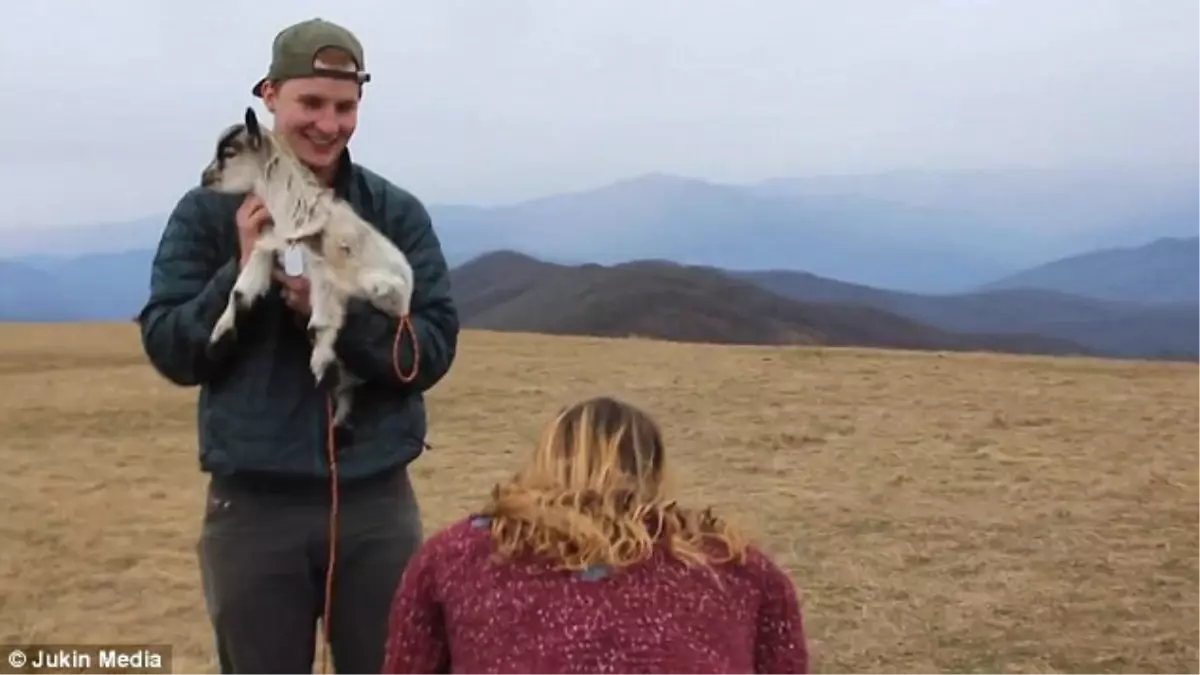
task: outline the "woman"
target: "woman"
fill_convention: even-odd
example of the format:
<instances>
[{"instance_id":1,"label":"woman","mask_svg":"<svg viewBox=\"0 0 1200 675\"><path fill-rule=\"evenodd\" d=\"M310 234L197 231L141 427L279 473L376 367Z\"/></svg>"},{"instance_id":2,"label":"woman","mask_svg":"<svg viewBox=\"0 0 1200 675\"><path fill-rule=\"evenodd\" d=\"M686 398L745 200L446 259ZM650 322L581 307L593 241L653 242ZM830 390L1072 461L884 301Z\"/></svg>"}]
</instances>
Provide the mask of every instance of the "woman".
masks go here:
<instances>
[{"instance_id":1,"label":"woman","mask_svg":"<svg viewBox=\"0 0 1200 675\"><path fill-rule=\"evenodd\" d=\"M632 406L607 398L587 400L564 411L546 428L529 466L506 484L498 486L485 510L432 536L409 562L393 601L383 672L666 673L807 673L808 657L800 609L790 578L758 550L747 544L733 527L710 512L685 509L667 496L664 485L666 459L659 429L647 415Z\"/></svg>"}]
</instances>

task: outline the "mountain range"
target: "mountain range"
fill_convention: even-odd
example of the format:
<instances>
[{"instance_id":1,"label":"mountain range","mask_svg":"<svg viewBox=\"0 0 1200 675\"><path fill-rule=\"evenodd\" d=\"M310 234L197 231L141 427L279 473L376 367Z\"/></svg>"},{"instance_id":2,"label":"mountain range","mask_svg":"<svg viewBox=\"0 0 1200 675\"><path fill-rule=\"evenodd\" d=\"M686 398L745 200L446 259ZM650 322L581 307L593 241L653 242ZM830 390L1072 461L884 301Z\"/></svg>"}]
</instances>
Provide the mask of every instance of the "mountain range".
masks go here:
<instances>
[{"instance_id":1,"label":"mountain range","mask_svg":"<svg viewBox=\"0 0 1200 675\"><path fill-rule=\"evenodd\" d=\"M1196 281L1191 282L1191 300L1177 301L1189 275L1179 274L1173 282L1164 284L1158 296L1134 284L1119 286L1104 274L1092 277L1093 283L1088 287L1083 276L1069 277L1065 271L1075 262L1085 274L1093 256L1082 256L1072 261L1062 261L1063 275L1089 295L1065 292L1050 285L1014 285L1012 279L1001 280L974 291L938 295L901 292L842 282L802 272L786 271L735 272L731 274L779 295L800 301L848 304L871 307L951 332L1037 335L1071 342L1092 354L1117 357L1168 358L1194 358L1200 343L1200 308L1196 295ZM1200 238L1160 241L1143 248L1121 251L1131 257L1139 250L1158 248L1168 244L1192 255L1191 280L1200 277L1197 261ZM1151 273L1137 274L1128 271L1124 274L1138 281ZM1097 257L1112 257L1116 253L1108 250L1092 254ZM1130 259L1127 269L1142 267ZM1140 293L1140 302L1126 299Z\"/></svg>"},{"instance_id":2,"label":"mountain range","mask_svg":"<svg viewBox=\"0 0 1200 675\"><path fill-rule=\"evenodd\" d=\"M984 285L985 290L1032 288L1053 290L1069 294L1088 295L1121 302L1167 304L1194 304L1198 302L1197 257L1197 238L1172 238L1159 239L1139 247L1105 249L1071 256L1034 267Z\"/></svg>"},{"instance_id":3,"label":"mountain range","mask_svg":"<svg viewBox=\"0 0 1200 675\"><path fill-rule=\"evenodd\" d=\"M657 173L626 179L592 189L557 194L506 205L482 207L435 203L428 206L449 261L455 266L494 250L516 250L553 262L614 264L639 259L659 259L726 269L788 269L875 287L921 293L951 293L971 289L1047 262L1096 249L1134 246L1165 237L1195 237L1200 219L1200 171L1200 167L1157 175L1116 169L1084 171L1016 170L940 172L904 171L874 174L773 179L743 186ZM48 228L18 227L17 223L0 224L0 258L21 258L49 253L75 256L155 247L166 217L160 214L123 222Z\"/></svg>"},{"instance_id":4,"label":"mountain range","mask_svg":"<svg viewBox=\"0 0 1200 675\"><path fill-rule=\"evenodd\" d=\"M1086 354L1088 350L1067 340L1017 333L968 334L945 331L866 304L793 300L717 269L658 260L643 260L609 266L552 264L510 251L487 254L455 269L452 281L464 326L489 330L620 337L635 337L730 344L796 344L950 350L971 349L1019 353Z\"/></svg>"},{"instance_id":5,"label":"mountain range","mask_svg":"<svg viewBox=\"0 0 1200 675\"><path fill-rule=\"evenodd\" d=\"M720 342L849 344L1190 359L1197 353L1198 224L1197 186L1116 178L1006 173L936 175L907 173L870 176L785 179L734 187L655 173L592 190L497 207L430 206L453 271L454 292L468 327L653 337ZM42 240L20 230L0 243L0 320L97 320L130 318L140 307L147 291L149 263L163 220L149 216L139 221L44 231Z\"/></svg>"}]
</instances>

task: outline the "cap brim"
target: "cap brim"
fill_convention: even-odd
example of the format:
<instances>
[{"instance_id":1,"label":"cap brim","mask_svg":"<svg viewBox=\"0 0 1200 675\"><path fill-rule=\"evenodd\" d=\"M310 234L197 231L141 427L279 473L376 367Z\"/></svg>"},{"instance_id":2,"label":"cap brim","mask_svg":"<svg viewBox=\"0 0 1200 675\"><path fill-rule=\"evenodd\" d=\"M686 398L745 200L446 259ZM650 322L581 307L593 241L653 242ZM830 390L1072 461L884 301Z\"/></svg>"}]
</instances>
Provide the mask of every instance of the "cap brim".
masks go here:
<instances>
[{"instance_id":1,"label":"cap brim","mask_svg":"<svg viewBox=\"0 0 1200 675\"><path fill-rule=\"evenodd\" d=\"M257 82L253 87L251 92L253 96L261 98L261 94L263 86L266 82L267 78L264 77Z\"/></svg>"}]
</instances>

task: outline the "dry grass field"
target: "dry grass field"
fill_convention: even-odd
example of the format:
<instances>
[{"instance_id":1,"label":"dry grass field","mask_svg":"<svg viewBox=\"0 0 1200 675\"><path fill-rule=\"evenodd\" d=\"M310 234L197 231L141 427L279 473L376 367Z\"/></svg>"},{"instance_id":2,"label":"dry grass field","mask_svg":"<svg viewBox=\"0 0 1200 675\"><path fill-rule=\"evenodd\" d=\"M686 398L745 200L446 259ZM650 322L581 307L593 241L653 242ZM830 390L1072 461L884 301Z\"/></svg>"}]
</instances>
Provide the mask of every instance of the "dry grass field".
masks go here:
<instances>
[{"instance_id":1,"label":"dry grass field","mask_svg":"<svg viewBox=\"0 0 1200 675\"><path fill-rule=\"evenodd\" d=\"M1198 672L1198 378L1196 365L808 349L730 348L464 332L453 374L429 397L432 449L412 467L429 528L439 527L477 505L494 482L519 466L542 424L559 405L596 393L612 393L648 407L665 425L684 497L716 503L743 522L792 574L803 596L815 670L850 672ZM0 326L0 533L0 641L171 643L178 671L215 672L194 557L204 485L195 457L194 391L170 387L144 363L134 326Z\"/></svg>"}]
</instances>

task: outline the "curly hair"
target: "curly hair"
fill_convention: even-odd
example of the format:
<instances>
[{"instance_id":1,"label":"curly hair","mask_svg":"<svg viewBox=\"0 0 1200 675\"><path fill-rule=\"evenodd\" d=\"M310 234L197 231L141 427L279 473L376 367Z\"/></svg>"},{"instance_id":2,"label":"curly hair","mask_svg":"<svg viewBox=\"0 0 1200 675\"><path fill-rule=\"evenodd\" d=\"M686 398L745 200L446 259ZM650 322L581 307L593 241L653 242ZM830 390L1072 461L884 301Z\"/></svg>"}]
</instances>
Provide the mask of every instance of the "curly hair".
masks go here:
<instances>
[{"instance_id":1,"label":"curly hair","mask_svg":"<svg viewBox=\"0 0 1200 675\"><path fill-rule=\"evenodd\" d=\"M557 569L580 570L596 565L623 567L648 559L660 542L671 555L689 566L744 560L747 546L740 531L708 509L697 511L684 508L667 495L665 458L661 432L651 417L634 406L605 396L583 401L562 411L545 429L530 464L510 480L495 487L491 500L479 514L490 518L490 531L496 553L504 558L528 554L550 560Z\"/></svg>"}]
</instances>

